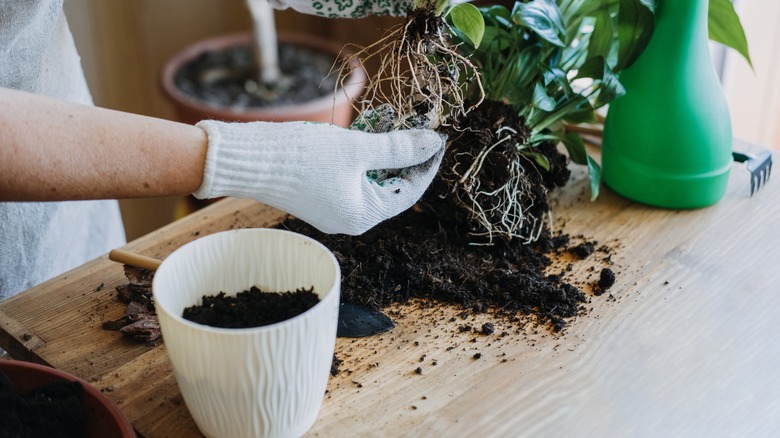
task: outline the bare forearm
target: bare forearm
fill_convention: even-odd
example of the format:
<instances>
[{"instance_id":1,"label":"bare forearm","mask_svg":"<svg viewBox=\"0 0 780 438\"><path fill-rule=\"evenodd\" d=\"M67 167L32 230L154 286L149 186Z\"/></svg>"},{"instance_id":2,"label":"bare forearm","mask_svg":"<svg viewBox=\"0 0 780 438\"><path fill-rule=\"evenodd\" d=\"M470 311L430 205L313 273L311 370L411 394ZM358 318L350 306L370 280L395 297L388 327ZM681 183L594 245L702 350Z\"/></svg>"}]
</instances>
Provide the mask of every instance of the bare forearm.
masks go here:
<instances>
[{"instance_id":1,"label":"bare forearm","mask_svg":"<svg viewBox=\"0 0 780 438\"><path fill-rule=\"evenodd\" d=\"M40 201L90 199L130 198L187 194L196 190L201 183L207 145L206 134L198 127L154 118L65 102L21 92L0 88L0 201Z\"/></svg>"}]
</instances>

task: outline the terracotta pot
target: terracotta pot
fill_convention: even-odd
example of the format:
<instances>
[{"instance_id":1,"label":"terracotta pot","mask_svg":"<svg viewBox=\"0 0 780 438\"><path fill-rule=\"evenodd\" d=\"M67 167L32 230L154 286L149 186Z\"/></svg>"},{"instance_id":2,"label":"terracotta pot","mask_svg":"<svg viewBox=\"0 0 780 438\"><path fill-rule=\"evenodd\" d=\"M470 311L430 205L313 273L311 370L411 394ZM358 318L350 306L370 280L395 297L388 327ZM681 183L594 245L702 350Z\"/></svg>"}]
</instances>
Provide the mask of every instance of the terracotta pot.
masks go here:
<instances>
[{"instance_id":1,"label":"terracotta pot","mask_svg":"<svg viewBox=\"0 0 780 438\"><path fill-rule=\"evenodd\" d=\"M166 63L163 69L162 81L163 91L174 103L179 121L192 124L204 119L214 119L228 121L296 121L300 120L330 123L346 127L351 123L353 110L351 101L359 97L365 88L366 74L357 64L352 71L350 79L346 81L345 88L338 91L335 97L331 94L300 104L262 108L236 110L225 107L213 106L185 94L174 84L173 78L182 65L208 51L216 51L233 46L250 44L252 36L249 32L217 37L201 41L186 48L175 55ZM279 42L310 48L328 53L343 59L348 52L339 44L306 34L289 34L279 33Z\"/></svg>"},{"instance_id":2,"label":"terracotta pot","mask_svg":"<svg viewBox=\"0 0 780 438\"><path fill-rule=\"evenodd\" d=\"M107 398L102 393L85 381L62 371L42 365L13 360L0 360L0 371L7 375L11 382L12 390L18 394L24 394L31 390L38 388L59 379L81 383L84 397L83 401L86 417L88 437L103 437L134 438L136 435L131 425L114 403Z\"/></svg>"}]
</instances>

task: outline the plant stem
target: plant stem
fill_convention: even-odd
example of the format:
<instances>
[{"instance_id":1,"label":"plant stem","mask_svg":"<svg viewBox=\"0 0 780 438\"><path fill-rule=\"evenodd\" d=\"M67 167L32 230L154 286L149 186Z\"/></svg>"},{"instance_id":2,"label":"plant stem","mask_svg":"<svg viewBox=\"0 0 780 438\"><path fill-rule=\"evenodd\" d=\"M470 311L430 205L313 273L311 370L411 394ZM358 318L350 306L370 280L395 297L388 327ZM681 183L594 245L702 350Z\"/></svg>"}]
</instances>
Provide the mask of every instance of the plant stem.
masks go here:
<instances>
[{"instance_id":1,"label":"plant stem","mask_svg":"<svg viewBox=\"0 0 780 438\"><path fill-rule=\"evenodd\" d=\"M273 10L272 6L265 0L246 0L253 18L254 26L254 46L258 63L258 83L272 86L279 81L281 74L279 64L278 45Z\"/></svg>"}]
</instances>

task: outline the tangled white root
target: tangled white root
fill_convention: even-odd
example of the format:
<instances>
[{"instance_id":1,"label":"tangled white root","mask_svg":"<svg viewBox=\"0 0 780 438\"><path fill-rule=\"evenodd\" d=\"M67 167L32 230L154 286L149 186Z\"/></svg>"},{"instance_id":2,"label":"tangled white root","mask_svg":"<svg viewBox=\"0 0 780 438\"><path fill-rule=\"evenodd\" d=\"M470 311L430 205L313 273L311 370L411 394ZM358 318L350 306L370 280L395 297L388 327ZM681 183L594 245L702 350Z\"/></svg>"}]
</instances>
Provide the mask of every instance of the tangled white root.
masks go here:
<instances>
[{"instance_id":1,"label":"tangled white root","mask_svg":"<svg viewBox=\"0 0 780 438\"><path fill-rule=\"evenodd\" d=\"M511 140L511 135L505 135L492 145L482 149L471 161L471 165L461 174L456 167L451 170L459 179L452 183L457 201L467 212L470 220L479 224L481 228L471 232L472 236L482 238L473 245L492 245L497 237L506 240L519 239L526 244L537 241L545 225L544 218L535 216L531 211L534 204L532 185L520 160L526 158L519 154L511 160L508 170L509 177L504 184L491 190L482 188L479 176L485 161L497 146ZM512 130L505 127L496 132L497 136L503 130ZM551 224L552 220L548 211L547 219ZM546 189L540 186L546 193Z\"/></svg>"},{"instance_id":2,"label":"tangled white root","mask_svg":"<svg viewBox=\"0 0 780 438\"><path fill-rule=\"evenodd\" d=\"M363 66L372 59L379 58L379 67L376 73L369 75L366 93L355 105L359 114L383 104L390 104L396 116L394 125L390 130L424 127L434 129L460 117L481 103L482 98L466 109L464 93L468 80L462 81L460 77L464 73L475 80L481 97L484 93L479 76L473 64L450 45L442 30L441 19L425 20L425 27L421 33L412 27L420 22L408 16L406 22L390 30L379 41L358 50L346 59L339 69L339 85L343 87L351 66L357 62Z\"/></svg>"}]
</instances>

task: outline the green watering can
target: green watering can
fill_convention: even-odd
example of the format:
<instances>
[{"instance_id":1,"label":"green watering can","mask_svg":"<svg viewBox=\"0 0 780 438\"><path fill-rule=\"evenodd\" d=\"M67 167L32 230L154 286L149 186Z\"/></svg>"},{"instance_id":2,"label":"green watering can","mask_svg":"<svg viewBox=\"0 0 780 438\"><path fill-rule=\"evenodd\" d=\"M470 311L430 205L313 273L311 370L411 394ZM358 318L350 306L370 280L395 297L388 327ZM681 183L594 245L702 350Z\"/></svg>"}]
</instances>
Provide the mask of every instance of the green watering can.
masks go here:
<instances>
[{"instance_id":1,"label":"green watering can","mask_svg":"<svg viewBox=\"0 0 780 438\"><path fill-rule=\"evenodd\" d=\"M660 0L657 7L654 33L647 47L634 64L621 73L620 79L627 92L611 104L605 121L602 155L603 177L607 186L627 198L654 206L681 209L705 207L717 203L724 195L733 161L731 122L727 103L710 58L707 26L708 0Z\"/></svg>"}]
</instances>

